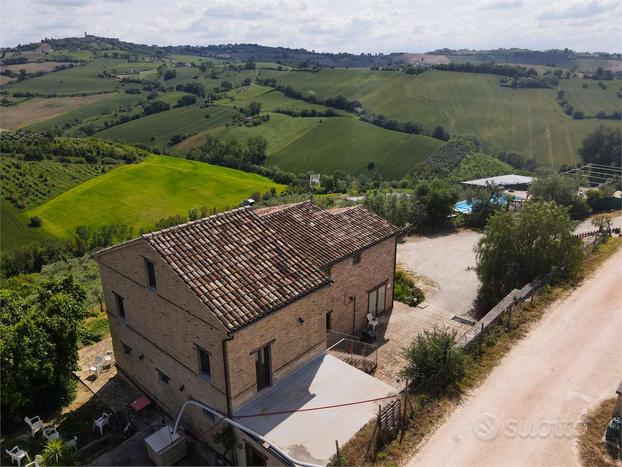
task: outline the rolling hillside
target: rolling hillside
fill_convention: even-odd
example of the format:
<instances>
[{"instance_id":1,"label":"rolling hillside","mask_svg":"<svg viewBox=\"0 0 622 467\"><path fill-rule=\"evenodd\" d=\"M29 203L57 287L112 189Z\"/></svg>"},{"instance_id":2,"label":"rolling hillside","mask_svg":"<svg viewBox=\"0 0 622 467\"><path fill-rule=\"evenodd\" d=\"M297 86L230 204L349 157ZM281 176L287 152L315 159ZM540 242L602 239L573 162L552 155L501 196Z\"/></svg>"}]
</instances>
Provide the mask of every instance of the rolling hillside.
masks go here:
<instances>
[{"instance_id":1,"label":"rolling hillside","mask_svg":"<svg viewBox=\"0 0 622 467\"><path fill-rule=\"evenodd\" d=\"M574 120L564 114L555 100L557 91L548 89L515 89L498 86L499 76L470 73L445 72L432 70L419 75L410 75L403 73L345 69L325 70L314 73L263 71L262 76L271 77L300 91L311 92L326 97L341 94L351 99L360 100L365 111L404 121L417 120L429 128L442 124L452 133L466 133L477 134L482 139L483 149L489 152L515 150L537 160L542 166L555 167L576 162L578 158L577 151L585 135L601 122L594 120ZM603 122L607 125L620 126L615 122Z\"/></svg>"},{"instance_id":2,"label":"rolling hillside","mask_svg":"<svg viewBox=\"0 0 622 467\"><path fill-rule=\"evenodd\" d=\"M268 156L268 163L278 166L287 171L302 172L309 170L330 174L337 170L343 170L353 174L367 174L380 173L387 179L399 179L411 171L440 145L440 141L426 136L412 135L388 130L354 119L343 117L334 117L324 119L293 142ZM368 168L369 163L373 163L373 169Z\"/></svg>"},{"instance_id":3,"label":"rolling hillside","mask_svg":"<svg viewBox=\"0 0 622 467\"><path fill-rule=\"evenodd\" d=\"M186 215L189 209L206 206L219 209L237 207L241 201L255 192L264 193L274 187L280 191L283 187L257 175L230 169L187 160L162 156L152 156L140 163L123 166L81 184L42 205L27 211L26 216L38 215L44 221L41 229L54 236L61 238L70 236L78 225L99 226L112 223L130 224L137 229L151 225L161 218L177 214Z\"/></svg>"}]
</instances>

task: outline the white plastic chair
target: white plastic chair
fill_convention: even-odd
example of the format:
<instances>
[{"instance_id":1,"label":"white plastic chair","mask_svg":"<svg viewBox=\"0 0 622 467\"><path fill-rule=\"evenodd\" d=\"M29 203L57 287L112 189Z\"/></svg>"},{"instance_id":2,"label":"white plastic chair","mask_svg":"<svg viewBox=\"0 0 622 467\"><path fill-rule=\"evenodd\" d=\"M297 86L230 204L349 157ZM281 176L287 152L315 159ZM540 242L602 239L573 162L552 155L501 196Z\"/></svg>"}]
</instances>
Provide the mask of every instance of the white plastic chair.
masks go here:
<instances>
[{"instance_id":1,"label":"white plastic chair","mask_svg":"<svg viewBox=\"0 0 622 467\"><path fill-rule=\"evenodd\" d=\"M110 414L104 412L101 417L95 420L93 424L93 430L94 430L99 427L100 435L101 436L103 436L103 428L108 425L110 416Z\"/></svg>"},{"instance_id":2,"label":"white plastic chair","mask_svg":"<svg viewBox=\"0 0 622 467\"><path fill-rule=\"evenodd\" d=\"M77 452L77 436L74 436L72 439L64 443L66 447L66 448L70 449L75 452Z\"/></svg>"},{"instance_id":3,"label":"white plastic chair","mask_svg":"<svg viewBox=\"0 0 622 467\"><path fill-rule=\"evenodd\" d=\"M57 430L56 427L51 427L47 428L43 428L43 436L48 442L52 439L59 439L60 435Z\"/></svg>"},{"instance_id":4,"label":"white plastic chair","mask_svg":"<svg viewBox=\"0 0 622 467\"><path fill-rule=\"evenodd\" d=\"M103 358L104 362L104 368L108 369L110 368L113 357L113 351L106 351Z\"/></svg>"},{"instance_id":5,"label":"white plastic chair","mask_svg":"<svg viewBox=\"0 0 622 467\"><path fill-rule=\"evenodd\" d=\"M43 463L43 457L40 455L36 455L34 461L30 462L29 463L24 466L26 467L42 467Z\"/></svg>"},{"instance_id":6,"label":"white plastic chair","mask_svg":"<svg viewBox=\"0 0 622 467\"><path fill-rule=\"evenodd\" d=\"M38 415L34 417L30 418L25 416L24 420L29 426L31 430L33 439L37 432L43 428L43 422Z\"/></svg>"},{"instance_id":7,"label":"white plastic chair","mask_svg":"<svg viewBox=\"0 0 622 467\"><path fill-rule=\"evenodd\" d=\"M371 313L368 313L367 316L368 321L368 325L371 327L373 332L375 332L376 327L378 323L378 318L373 316Z\"/></svg>"},{"instance_id":8,"label":"white plastic chair","mask_svg":"<svg viewBox=\"0 0 622 467\"><path fill-rule=\"evenodd\" d=\"M97 375L101 370L104 361L102 357L98 355L95 358L89 369L92 375Z\"/></svg>"},{"instance_id":9,"label":"white plastic chair","mask_svg":"<svg viewBox=\"0 0 622 467\"><path fill-rule=\"evenodd\" d=\"M4 449L11 458L12 462L12 465L16 460L18 464L18 467L21 467L21 462L23 458L27 458L29 462L30 460L28 453L17 446L14 446L14 448L10 450L11 451Z\"/></svg>"}]
</instances>

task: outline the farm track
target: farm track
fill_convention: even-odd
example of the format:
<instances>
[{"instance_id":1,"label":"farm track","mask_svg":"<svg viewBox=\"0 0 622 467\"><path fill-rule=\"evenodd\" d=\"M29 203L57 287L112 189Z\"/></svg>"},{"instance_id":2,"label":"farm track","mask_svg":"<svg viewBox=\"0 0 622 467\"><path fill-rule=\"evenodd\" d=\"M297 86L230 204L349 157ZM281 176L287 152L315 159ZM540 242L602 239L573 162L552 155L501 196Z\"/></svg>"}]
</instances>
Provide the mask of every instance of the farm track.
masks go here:
<instances>
[{"instance_id":1,"label":"farm track","mask_svg":"<svg viewBox=\"0 0 622 467\"><path fill-rule=\"evenodd\" d=\"M554 160L553 153L553 149L551 137L551 133L549 128L547 125L546 129L546 133L548 149L548 153L550 165L551 170L552 169L554 168L553 161Z\"/></svg>"}]
</instances>

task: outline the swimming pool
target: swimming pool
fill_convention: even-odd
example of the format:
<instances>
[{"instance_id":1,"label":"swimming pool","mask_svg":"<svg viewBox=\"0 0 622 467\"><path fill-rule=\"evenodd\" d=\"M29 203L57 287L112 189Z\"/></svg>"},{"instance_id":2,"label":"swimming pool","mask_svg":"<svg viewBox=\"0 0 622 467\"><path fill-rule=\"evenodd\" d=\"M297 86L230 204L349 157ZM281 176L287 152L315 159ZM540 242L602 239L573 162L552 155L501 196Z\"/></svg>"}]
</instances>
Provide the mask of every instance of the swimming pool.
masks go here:
<instances>
[{"instance_id":1,"label":"swimming pool","mask_svg":"<svg viewBox=\"0 0 622 467\"><path fill-rule=\"evenodd\" d=\"M477 199L469 199L460 201L454 205L454 210L461 213L466 214L470 214L472 211L474 203ZM507 195L501 195L496 197L492 197L491 200L495 203L501 205L505 205L507 202ZM517 199L519 197L513 196L513 199Z\"/></svg>"}]
</instances>

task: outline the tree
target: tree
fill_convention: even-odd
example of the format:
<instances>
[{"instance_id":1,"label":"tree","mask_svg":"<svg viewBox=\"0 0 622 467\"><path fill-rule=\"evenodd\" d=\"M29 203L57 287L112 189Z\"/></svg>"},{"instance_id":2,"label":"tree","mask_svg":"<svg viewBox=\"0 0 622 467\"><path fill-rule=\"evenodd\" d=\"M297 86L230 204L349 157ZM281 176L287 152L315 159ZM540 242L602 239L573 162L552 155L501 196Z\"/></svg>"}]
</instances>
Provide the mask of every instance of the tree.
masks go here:
<instances>
[{"instance_id":1,"label":"tree","mask_svg":"<svg viewBox=\"0 0 622 467\"><path fill-rule=\"evenodd\" d=\"M228 91L232 89L233 87L232 83L229 81L225 80L221 82L221 86L220 86L224 91Z\"/></svg>"},{"instance_id":2,"label":"tree","mask_svg":"<svg viewBox=\"0 0 622 467\"><path fill-rule=\"evenodd\" d=\"M435 326L431 331L427 330L417 336L414 340L404 351L407 363L399 375L411 381L414 386L424 383L430 383L430 387L442 390L454 385L465 375L465 356L463 350L456 345L456 332L448 329Z\"/></svg>"},{"instance_id":3,"label":"tree","mask_svg":"<svg viewBox=\"0 0 622 467\"><path fill-rule=\"evenodd\" d=\"M249 70L254 70L256 69L256 65L255 63L251 61L247 61L244 66L244 69Z\"/></svg>"},{"instance_id":4,"label":"tree","mask_svg":"<svg viewBox=\"0 0 622 467\"><path fill-rule=\"evenodd\" d=\"M446 141L449 140L449 133L441 126L436 126L433 131L431 135L434 138Z\"/></svg>"},{"instance_id":5,"label":"tree","mask_svg":"<svg viewBox=\"0 0 622 467\"><path fill-rule=\"evenodd\" d=\"M190 94L186 94L186 95L181 96L177 101L176 107L181 107L191 105L196 103L198 98L194 95Z\"/></svg>"},{"instance_id":6,"label":"tree","mask_svg":"<svg viewBox=\"0 0 622 467\"><path fill-rule=\"evenodd\" d=\"M541 177L535 180L530 187L529 192L532 199L538 201L552 201L561 206L565 207L569 210L570 216L574 219L584 219L590 212L590 208L585 198L579 194L579 189L580 181L570 176L557 174L552 174L545 177Z\"/></svg>"},{"instance_id":7,"label":"tree","mask_svg":"<svg viewBox=\"0 0 622 467\"><path fill-rule=\"evenodd\" d=\"M448 217L453 211L453 206L458 200L458 194L454 186L445 180L441 179L434 179L434 180L421 182L415 189L416 196L422 205L423 211L423 216L419 220L419 224L434 227L445 226L448 222Z\"/></svg>"},{"instance_id":8,"label":"tree","mask_svg":"<svg viewBox=\"0 0 622 467\"><path fill-rule=\"evenodd\" d=\"M75 385L74 371L78 369L78 344L86 312L85 307L86 291L70 276L62 280L46 282L40 286L35 297L22 297L16 291L0 290L2 305L0 312L0 354L2 383L1 389L2 426L19 420L25 412L32 413L46 412L60 407L71 399Z\"/></svg>"},{"instance_id":9,"label":"tree","mask_svg":"<svg viewBox=\"0 0 622 467\"><path fill-rule=\"evenodd\" d=\"M253 101L249 103L249 105L244 110L245 115L248 116L252 116L250 117L257 115L261 112L261 103L254 101Z\"/></svg>"},{"instance_id":10,"label":"tree","mask_svg":"<svg viewBox=\"0 0 622 467\"><path fill-rule=\"evenodd\" d=\"M170 80L176 77L177 75L176 70L167 68L164 72L163 74L163 78L166 82L166 80Z\"/></svg>"},{"instance_id":11,"label":"tree","mask_svg":"<svg viewBox=\"0 0 622 467\"><path fill-rule=\"evenodd\" d=\"M582 260L582 245L581 240L573 236L573 225L566 209L552 202L529 201L518 211L499 211L490 217L486 226L485 234L476 247L477 259L476 271L481 284L479 293L482 306L488 307L496 303L515 288L521 288L528 282L544 277L554 268L566 276L574 276Z\"/></svg>"},{"instance_id":12,"label":"tree","mask_svg":"<svg viewBox=\"0 0 622 467\"><path fill-rule=\"evenodd\" d=\"M260 164L265 160L267 151L268 143L267 139L262 136L252 136L247 139L246 145L247 147L247 152L249 163L254 164Z\"/></svg>"},{"instance_id":13,"label":"tree","mask_svg":"<svg viewBox=\"0 0 622 467\"><path fill-rule=\"evenodd\" d=\"M621 167L622 152L621 148L622 144L622 139L620 129L609 128L599 125L583 140L579 153L585 163L593 163Z\"/></svg>"}]
</instances>

